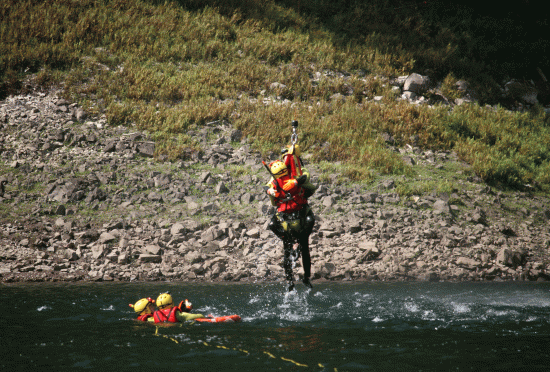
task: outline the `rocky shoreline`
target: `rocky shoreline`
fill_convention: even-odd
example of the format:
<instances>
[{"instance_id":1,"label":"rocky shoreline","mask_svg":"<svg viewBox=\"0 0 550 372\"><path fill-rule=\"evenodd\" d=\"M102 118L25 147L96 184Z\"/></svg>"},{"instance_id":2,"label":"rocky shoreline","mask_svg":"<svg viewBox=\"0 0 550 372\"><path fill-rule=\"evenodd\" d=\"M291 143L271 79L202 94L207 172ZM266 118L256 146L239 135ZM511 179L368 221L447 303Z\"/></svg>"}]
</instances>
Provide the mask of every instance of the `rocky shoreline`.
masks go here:
<instances>
[{"instance_id":1,"label":"rocky shoreline","mask_svg":"<svg viewBox=\"0 0 550 372\"><path fill-rule=\"evenodd\" d=\"M0 282L81 281L215 281L238 282L283 281L282 245L265 226L273 210L262 188L268 178L261 164L261 157L229 123L215 122L189 134L200 142L204 151L199 153L190 151L188 159L173 163L153 158L155 143L147 135L132 128L107 126L105 118L91 118L74 103L67 102L52 92L9 97L0 103L0 211ZM314 281L396 280L445 281L520 280L541 281L550 279L550 197L533 194L529 190L513 192L495 190L482 183L453 153L427 151L408 145L404 148L394 148L414 167L427 169L435 180L443 181L449 176L457 187L448 193L431 193L404 198L395 192L396 183L408 181L402 178L385 178L375 185L333 184L330 177L323 177L320 164L306 164L319 188L309 202L318 220L311 238L312 270ZM299 263L295 270L296 276L302 273Z\"/></svg>"}]
</instances>

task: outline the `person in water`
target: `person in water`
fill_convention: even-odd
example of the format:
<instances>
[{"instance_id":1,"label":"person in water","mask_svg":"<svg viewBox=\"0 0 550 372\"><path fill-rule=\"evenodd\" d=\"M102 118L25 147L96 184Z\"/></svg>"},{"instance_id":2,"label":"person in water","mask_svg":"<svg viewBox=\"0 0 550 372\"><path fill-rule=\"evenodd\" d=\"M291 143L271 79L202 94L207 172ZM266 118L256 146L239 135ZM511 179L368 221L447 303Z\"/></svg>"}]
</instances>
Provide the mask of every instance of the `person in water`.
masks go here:
<instances>
[{"instance_id":1,"label":"person in water","mask_svg":"<svg viewBox=\"0 0 550 372\"><path fill-rule=\"evenodd\" d=\"M178 306L174 306L174 302L172 296L168 293L162 293L157 297L156 302L157 310L153 312L152 317L147 319L147 321L152 321L156 323L167 322L175 323L178 322L183 322L199 318L205 318L205 316L201 314L191 314L192 304L187 300L183 301L182 300Z\"/></svg>"},{"instance_id":2,"label":"person in water","mask_svg":"<svg viewBox=\"0 0 550 372\"><path fill-rule=\"evenodd\" d=\"M154 306L155 300L148 298L143 298L139 300L134 304L128 305L133 308L138 315L138 320L143 321L149 321L150 318L152 322L153 313L158 309Z\"/></svg>"},{"instance_id":3,"label":"person in water","mask_svg":"<svg viewBox=\"0 0 550 372\"><path fill-rule=\"evenodd\" d=\"M292 259L296 259L301 255L304 274L302 281L307 287L312 288L311 279L311 261L309 249L309 237L313 229L315 222L314 214L308 204L308 198L315 192L316 188L310 181L310 175L303 167L299 157L300 153L298 145L294 144L283 150L285 154L281 160L277 160L269 164L268 169L272 176L266 191L270 198L271 204L277 207L277 211L272 217L268 227L283 242L284 256L283 264L289 292L294 289L294 279L292 269ZM299 248L294 252L293 245L296 240Z\"/></svg>"}]
</instances>

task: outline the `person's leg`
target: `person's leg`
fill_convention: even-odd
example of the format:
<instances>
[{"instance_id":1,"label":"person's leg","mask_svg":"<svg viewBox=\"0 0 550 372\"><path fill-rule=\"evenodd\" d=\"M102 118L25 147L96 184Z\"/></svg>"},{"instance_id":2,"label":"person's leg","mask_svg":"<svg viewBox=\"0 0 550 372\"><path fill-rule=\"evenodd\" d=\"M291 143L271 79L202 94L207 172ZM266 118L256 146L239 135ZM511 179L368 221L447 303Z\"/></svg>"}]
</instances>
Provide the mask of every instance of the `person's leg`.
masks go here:
<instances>
[{"instance_id":1,"label":"person's leg","mask_svg":"<svg viewBox=\"0 0 550 372\"><path fill-rule=\"evenodd\" d=\"M274 214L271 219L267 227L270 230L279 238L284 241L285 236L285 232L278 218L277 214Z\"/></svg>"},{"instance_id":2,"label":"person's leg","mask_svg":"<svg viewBox=\"0 0 550 372\"><path fill-rule=\"evenodd\" d=\"M311 289L312 287L310 280L311 274L311 261L309 249L309 236L304 236L300 241L300 247L302 259L302 263L304 275L302 282Z\"/></svg>"},{"instance_id":3,"label":"person's leg","mask_svg":"<svg viewBox=\"0 0 550 372\"><path fill-rule=\"evenodd\" d=\"M292 257L291 257L293 249L293 245L291 239L284 239L283 242L284 253L283 266L285 273L285 278L288 284L288 291L292 291L294 288L294 279L292 267Z\"/></svg>"},{"instance_id":4,"label":"person's leg","mask_svg":"<svg viewBox=\"0 0 550 372\"><path fill-rule=\"evenodd\" d=\"M303 283L310 288L313 288L310 281L311 273L311 260L309 248L309 236L313 229L315 222L315 218L312 211L309 207L304 220L304 227L302 231L302 235L300 239L300 245L304 274Z\"/></svg>"}]
</instances>

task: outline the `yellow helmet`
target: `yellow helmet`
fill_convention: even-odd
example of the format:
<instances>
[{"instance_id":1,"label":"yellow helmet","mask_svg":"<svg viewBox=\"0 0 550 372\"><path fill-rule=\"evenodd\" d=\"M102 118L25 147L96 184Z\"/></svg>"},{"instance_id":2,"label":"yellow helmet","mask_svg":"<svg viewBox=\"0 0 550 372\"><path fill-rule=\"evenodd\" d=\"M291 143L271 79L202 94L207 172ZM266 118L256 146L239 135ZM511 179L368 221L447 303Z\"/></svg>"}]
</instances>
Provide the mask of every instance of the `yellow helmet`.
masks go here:
<instances>
[{"instance_id":1,"label":"yellow helmet","mask_svg":"<svg viewBox=\"0 0 550 372\"><path fill-rule=\"evenodd\" d=\"M172 296L168 293L162 293L157 297L156 302L157 307L161 309L167 307L171 305L173 306L173 300Z\"/></svg>"},{"instance_id":2,"label":"yellow helmet","mask_svg":"<svg viewBox=\"0 0 550 372\"><path fill-rule=\"evenodd\" d=\"M130 307L134 307L133 308L136 313L140 313L144 311L150 303L154 303L155 301L150 298L143 298L139 300L134 304L130 304Z\"/></svg>"},{"instance_id":3,"label":"yellow helmet","mask_svg":"<svg viewBox=\"0 0 550 372\"><path fill-rule=\"evenodd\" d=\"M279 178L285 175L288 175L288 171L286 166L285 163L280 160L276 160L270 164L270 170L274 177L278 179Z\"/></svg>"},{"instance_id":4,"label":"yellow helmet","mask_svg":"<svg viewBox=\"0 0 550 372\"><path fill-rule=\"evenodd\" d=\"M292 154L298 156L302 155L301 154L300 148L298 144L293 144L295 145L290 145L287 150L288 155L289 154Z\"/></svg>"}]
</instances>

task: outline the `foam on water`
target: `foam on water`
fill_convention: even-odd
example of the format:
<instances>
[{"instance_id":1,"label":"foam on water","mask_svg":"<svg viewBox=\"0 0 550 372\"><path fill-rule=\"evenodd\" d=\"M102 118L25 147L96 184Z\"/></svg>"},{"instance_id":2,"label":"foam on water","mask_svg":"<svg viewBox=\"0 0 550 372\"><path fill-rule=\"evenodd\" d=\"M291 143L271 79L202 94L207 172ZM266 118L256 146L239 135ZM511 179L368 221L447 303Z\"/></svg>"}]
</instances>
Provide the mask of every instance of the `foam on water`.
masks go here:
<instances>
[{"instance_id":1,"label":"foam on water","mask_svg":"<svg viewBox=\"0 0 550 372\"><path fill-rule=\"evenodd\" d=\"M457 303L451 302L451 305L455 313L460 314L468 313L470 312L470 308L468 305L461 303Z\"/></svg>"}]
</instances>

